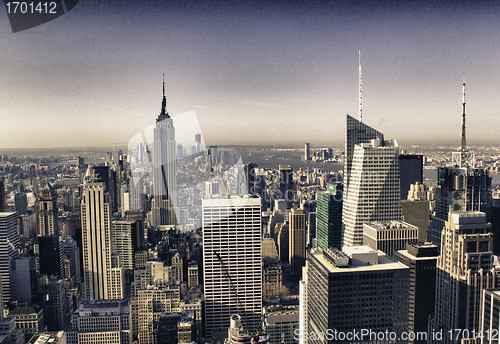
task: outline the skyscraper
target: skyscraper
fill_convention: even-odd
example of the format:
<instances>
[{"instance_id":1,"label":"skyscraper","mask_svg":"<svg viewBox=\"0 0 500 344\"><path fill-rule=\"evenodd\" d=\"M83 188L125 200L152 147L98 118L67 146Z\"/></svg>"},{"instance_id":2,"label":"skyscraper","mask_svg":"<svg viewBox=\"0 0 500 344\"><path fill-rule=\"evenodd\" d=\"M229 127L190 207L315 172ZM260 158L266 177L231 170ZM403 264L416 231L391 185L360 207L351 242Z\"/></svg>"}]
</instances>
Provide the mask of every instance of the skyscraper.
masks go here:
<instances>
[{"instance_id":1,"label":"skyscraper","mask_svg":"<svg viewBox=\"0 0 500 344\"><path fill-rule=\"evenodd\" d=\"M11 292L15 287L14 282L11 278L11 260L20 257L19 251L20 245L20 240L18 232L18 214L14 212L4 212L0 214L0 274L2 281L3 302L6 303L10 302L11 298Z\"/></svg>"},{"instance_id":2,"label":"skyscraper","mask_svg":"<svg viewBox=\"0 0 500 344\"><path fill-rule=\"evenodd\" d=\"M379 139L374 139L368 142L358 144L354 147L348 180L347 191L344 195L342 221L343 219L343 246L363 245L363 223L377 221L382 222L394 220L401 221L402 217L399 178L399 149L396 140L383 141Z\"/></svg>"},{"instance_id":3,"label":"skyscraper","mask_svg":"<svg viewBox=\"0 0 500 344\"><path fill-rule=\"evenodd\" d=\"M163 80L163 94L161 111L156 120L156 126L153 132L154 137L153 158L153 177L154 189L152 207L152 226L167 225L171 225L176 223L175 213L174 210L176 206L176 151L175 130L172 119L169 115L166 109L165 84Z\"/></svg>"},{"instance_id":4,"label":"skyscraper","mask_svg":"<svg viewBox=\"0 0 500 344\"><path fill-rule=\"evenodd\" d=\"M290 271L292 276L301 276L302 268L305 264L306 254L306 216L302 209L292 209L289 215L289 245L290 253L289 251Z\"/></svg>"},{"instance_id":5,"label":"skyscraper","mask_svg":"<svg viewBox=\"0 0 500 344\"><path fill-rule=\"evenodd\" d=\"M316 231L317 245L319 249L325 249L331 247L336 247L340 249L342 245L342 210L343 186L340 182L336 184L327 184L327 190L317 192Z\"/></svg>"},{"instance_id":6,"label":"skyscraper","mask_svg":"<svg viewBox=\"0 0 500 344\"><path fill-rule=\"evenodd\" d=\"M47 182L40 192L39 207L39 229L38 234L39 236L54 235L58 235L59 233L58 215L57 198L57 192L49 182Z\"/></svg>"},{"instance_id":7,"label":"skyscraper","mask_svg":"<svg viewBox=\"0 0 500 344\"><path fill-rule=\"evenodd\" d=\"M441 251L437 261L436 288L436 300L434 316L429 322L429 328L434 331L441 329L446 333L451 330L458 329L467 330L470 334L474 330L476 334L480 332L481 314L481 299L484 289L499 287L500 268L493 266L493 235L490 231L492 225L486 222L486 214L481 212L450 212L445 228L441 235ZM450 343L460 342L461 337L451 339L443 335L443 343ZM459 335L463 335L462 331Z\"/></svg>"},{"instance_id":8,"label":"skyscraper","mask_svg":"<svg viewBox=\"0 0 500 344\"><path fill-rule=\"evenodd\" d=\"M448 213L450 210L455 212L462 211L478 211L486 213L486 222L491 222L491 208L492 204L491 195L491 179L487 170L475 167L475 159L474 152L468 149L466 141L466 127L465 120L466 116L465 85L465 78L464 76L463 89L463 104L462 122L461 145L459 149L452 153L453 165L445 167L438 167L435 214L431 218L431 226L428 232L428 240L440 246L441 233L448 218ZM500 240L500 236L494 240Z\"/></svg>"},{"instance_id":9,"label":"skyscraper","mask_svg":"<svg viewBox=\"0 0 500 344\"><path fill-rule=\"evenodd\" d=\"M308 161L311 160L310 145L310 143L305 143L304 152L304 160Z\"/></svg>"},{"instance_id":10,"label":"skyscraper","mask_svg":"<svg viewBox=\"0 0 500 344\"><path fill-rule=\"evenodd\" d=\"M285 199L288 208L290 208L293 201L293 173L292 168L288 165L279 165L280 185L279 183L280 189L280 198Z\"/></svg>"},{"instance_id":11,"label":"skyscraper","mask_svg":"<svg viewBox=\"0 0 500 344\"><path fill-rule=\"evenodd\" d=\"M326 249L321 253L312 253L308 255L306 281L307 286L305 299L307 312L307 318L305 334L326 334L328 330L338 332L337 337L329 340L321 336L305 338L305 343L323 344L332 343L403 343L399 341L379 341L365 337L361 338L346 337L346 333L356 330L368 329L376 333L385 331L394 332L400 335L407 331L408 317L408 296L409 268L381 252L372 249L366 246L344 247L342 252L336 248Z\"/></svg>"},{"instance_id":12,"label":"skyscraper","mask_svg":"<svg viewBox=\"0 0 500 344\"><path fill-rule=\"evenodd\" d=\"M262 266L260 204L260 198L253 196L233 196L229 198L225 197L206 199L202 200L203 214L203 272L206 304L205 311L205 317L207 337L211 338L214 331L225 333L230 324L230 316L238 313L242 318L243 326L250 331L256 330L260 320L262 309Z\"/></svg>"},{"instance_id":13,"label":"skyscraper","mask_svg":"<svg viewBox=\"0 0 500 344\"><path fill-rule=\"evenodd\" d=\"M45 274L50 277L51 276L56 276L61 279L65 278L64 267L63 250L63 246L62 237L58 235L52 235L48 236L42 236L38 237L40 257L39 258L40 270L40 274Z\"/></svg>"},{"instance_id":14,"label":"skyscraper","mask_svg":"<svg viewBox=\"0 0 500 344\"><path fill-rule=\"evenodd\" d=\"M401 198L402 200L407 199L408 192L410 189L410 185L418 183L422 184L423 180L423 155L417 155L403 154L399 156L400 170L400 182Z\"/></svg>"},{"instance_id":15,"label":"skyscraper","mask_svg":"<svg viewBox=\"0 0 500 344\"><path fill-rule=\"evenodd\" d=\"M83 188L84 188L81 206L82 217L83 255L84 277L84 298L97 300L98 299L108 299L108 280L111 267L111 237L110 206L104 183L96 173L89 166Z\"/></svg>"},{"instance_id":16,"label":"skyscraper","mask_svg":"<svg viewBox=\"0 0 500 344\"><path fill-rule=\"evenodd\" d=\"M2 180L0 180L0 212L4 212L6 211L5 204L5 188L4 181Z\"/></svg>"},{"instance_id":17,"label":"skyscraper","mask_svg":"<svg viewBox=\"0 0 500 344\"><path fill-rule=\"evenodd\" d=\"M368 142L374 139L380 139L382 142L384 139L384 135L380 132L370 127L349 115L346 115L347 119L345 145L344 179L346 187L349 183L352 163L353 159L354 149L355 145L362 143Z\"/></svg>"}]
</instances>

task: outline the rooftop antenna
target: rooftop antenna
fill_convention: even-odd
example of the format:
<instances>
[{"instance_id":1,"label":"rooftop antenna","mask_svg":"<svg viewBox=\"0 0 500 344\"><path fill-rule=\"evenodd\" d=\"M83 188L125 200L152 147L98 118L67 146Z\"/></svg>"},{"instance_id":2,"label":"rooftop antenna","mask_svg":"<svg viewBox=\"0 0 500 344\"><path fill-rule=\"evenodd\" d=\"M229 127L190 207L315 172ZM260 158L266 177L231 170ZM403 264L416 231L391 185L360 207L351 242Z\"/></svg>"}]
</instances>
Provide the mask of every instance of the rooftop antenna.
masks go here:
<instances>
[{"instance_id":1,"label":"rooftop antenna","mask_svg":"<svg viewBox=\"0 0 500 344\"><path fill-rule=\"evenodd\" d=\"M362 76L361 57L361 52L359 49L359 118L361 123L363 119L362 108Z\"/></svg>"},{"instance_id":2,"label":"rooftop antenna","mask_svg":"<svg viewBox=\"0 0 500 344\"><path fill-rule=\"evenodd\" d=\"M465 124L466 115L465 106L466 108L465 91L465 73L463 76L463 119L462 128L461 147L462 151L465 151L467 147L466 146L466 122Z\"/></svg>"}]
</instances>

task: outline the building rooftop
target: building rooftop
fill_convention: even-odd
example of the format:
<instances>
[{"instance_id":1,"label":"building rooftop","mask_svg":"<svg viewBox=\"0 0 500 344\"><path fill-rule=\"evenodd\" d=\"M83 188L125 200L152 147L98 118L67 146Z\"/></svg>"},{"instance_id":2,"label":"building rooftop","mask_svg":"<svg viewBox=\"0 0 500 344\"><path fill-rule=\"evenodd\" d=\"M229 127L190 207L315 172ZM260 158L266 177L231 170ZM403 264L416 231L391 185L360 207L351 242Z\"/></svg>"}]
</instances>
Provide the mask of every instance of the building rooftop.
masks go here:
<instances>
[{"instance_id":1,"label":"building rooftop","mask_svg":"<svg viewBox=\"0 0 500 344\"><path fill-rule=\"evenodd\" d=\"M395 230L400 229L415 229L419 228L409 223L398 221L386 221L384 222L371 222L365 225L373 228L377 230L377 231L391 229Z\"/></svg>"},{"instance_id":2,"label":"building rooftop","mask_svg":"<svg viewBox=\"0 0 500 344\"><path fill-rule=\"evenodd\" d=\"M363 264L361 260L356 264L352 264L348 267L335 267L326 259L322 253L311 253L310 255L317 259L318 262L330 273L355 273L373 271L378 271L400 269L409 269L404 265L393 258L380 251L374 250L367 246L345 246L341 249L349 256L352 257L352 252L356 257L356 254L369 254L370 258L376 253L377 262L374 264Z\"/></svg>"}]
</instances>

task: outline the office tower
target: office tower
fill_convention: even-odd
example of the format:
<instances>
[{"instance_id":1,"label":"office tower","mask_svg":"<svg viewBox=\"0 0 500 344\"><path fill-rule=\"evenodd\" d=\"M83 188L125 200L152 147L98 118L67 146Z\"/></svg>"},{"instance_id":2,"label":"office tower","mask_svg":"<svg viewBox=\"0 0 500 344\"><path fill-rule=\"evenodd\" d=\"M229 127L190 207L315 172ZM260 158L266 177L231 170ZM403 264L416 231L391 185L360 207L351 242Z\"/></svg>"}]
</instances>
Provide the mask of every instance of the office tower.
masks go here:
<instances>
[{"instance_id":1,"label":"office tower","mask_svg":"<svg viewBox=\"0 0 500 344\"><path fill-rule=\"evenodd\" d=\"M435 303L436 273L436 266L438 255L438 250L437 246L431 243L408 243L405 250L400 250L395 252L394 257L401 262L410 268L409 310L409 314L408 333L419 333L427 332L429 316L434 312ZM420 337L415 340L410 340L409 343L428 343Z\"/></svg>"},{"instance_id":2,"label":"office tower","mask_svg":"<svg viewBox=\"0 0 500 344\"><path fill-rule=\"evenodd\" d=\"M284 221L286 222L276 224L275 235L278 248L278 254L280 262L289 262L290 251L289 234L289 225L288 221Z\"/></svg>"},{"instance_id":3,"label":"office tower","mask_svg":"<svg viewBox=\"0 0 500 344\"><path fill-rule=\"evenodd\" d=\"M15 344L24 344L25 342L23 332L21 329L16 327L16 320L12 317L5 318L3 311L4 300L2 299L2 295L4 295L2 285L2 279L0 275L0 308L3 312L0 312L0 336L2 343Z\"/></svg>"},{"instance_id":4,"label":"office tower","mask_svg":"<svg viewBox=\"0 0 500 344\"><path fill-rule=\"evenodd\" d=\"M307 214L307 238L306 245L309 247L313 247L315 250L317 246L316 243L316 223L317 213L313 211L309 211Z\"/></svg>"},{"instance_id":5,"label":"office tower","mask_svg":"<svg viewBox=\"0 0 500 344\"><path fill-rule=\"evenodd\" d=\"M9 303L11 299L11 292L13 297L16 286L15 285L15 281L11 280L11 268L12 260L20 257L19 248L20 250L20 240L18 232L18 214L14 212L4 212L0 214L0 274L2 281L3 303Z\"/></svg>"},{"instance_id":6,"label":"office tower","mask_svg":"<svg viewBox=\"0 0 500 344\"><path fill-rule=\"evenodd\" d=\"M392 257L394 257L394 252L398 250L402 250L406 248L406 243L416 243L418 236L418 229L417 227L405 222L395 221L389 221L385 222L372 222L363 224L363 245L369 246L371 249L379 250Z\"/></svg>"},{"instance_id":7,"label":"office tower","mask_svg":"<svg viewBox=\"0 0 500 344\"><path fill-rule=\"evenodd\" d=\"M308 161L311 160L310 144L309 143L305 143L304 152L304 160Z\"/></svg>"},{"instance_id":8,"label":"office tower","mask_svg":"<svg viewBox=\"0 0 500 344\"><path fill-rule=\"evenodd\" d=\"M493 235L490 231L492 225L486 222L486 214L481 212L450 212L445 228L441 235L441 250L437 262L436 287L436 302L434 316L429 322L429 328L434 331L442 328L444 333L456 329L480 332L481 298L484 289L498 287L500 278L500 268L493 266ZM443 343L456 342L451 341L443 336Z\"/></svg>"},{"instance_id":9,"label":"office tower","mask_svg":"<svg viewBox=\"0 0 500 344\"><path fill-rule=\"evenodd\" d=\"M293 173L292 168L288 165L279 165L280 187L280 197L286 201L287 208L290 208L293 201Z\"/></svg>"},{"instance_id":10,"label":"office tower","mask_svg":"<svg viewBox=\"0 0 500 344\"><path fill-rule=\"evenodd\" d=\"M252 330L256 329L261 317L262 299L262 267L260 203L260 198L253 196L234 196L229 198L225 197L202 200L203 216L203 273L206 305L205 310L205 317L207 337L211 338L214 331L219 330L226 331L229 326L229 320L232 314L240 314L243 319L245 328Z\"/></svg>"},{"instance_id":11,"label":"office tower","mask_svg":"<svg viewBox=\"0 0 500 344\"><path fill-rule=\"evenodd\" d=\"M43 281L41 285L43 291L41 292L45 295L44 320L48 331L55 331L66 330L70 322L69 306L68 301L68 287L64 279L60 279L54 276L53 276L48 279L42 280Z\"/></svg>"},{"instance_id":12,"label":"office tower","mask_svg":"<svg viewBox=\"0 0 500 344\"><path fill-rule=\"evenodd\" d=\"M132 314L133 318L133 322L132 327L136 326L139 344L154 344L156 337L154 329L161 314L165 312L179 312L180 296L180 291L178 287L171 287L155 285L151 285L144 289L136 290L135 298L132 299L132 313L137 312L137 315Z\"/></svg>"},{"instance_id":13,"label":"office tower","mask_svg":"<svg viewBox=\"0 0 500 344\"><path fill-rule=\"evenodd\" d=\"M305 264L306 254L306 235L307 231L306 224L306 216L302 209L292 209L292 210L289 216L289 249L290 247L289 257L290 271L292 276L301 276L302 268Z\"/></svg>"},{"instance_id":14,"label":"office tower","mask_svg":"<svg viewBox=\"0 0 500 344\"><path fill-rule=\"evenodd\" d=\"M138 169L131 171L132 177L129 185L130 191L130 209L135 210L140 210L144 209L144 200L143 179L140 177L143 172Z\"/></svg>"},{"instance_id":15,"label":"office tower","mask_svg":"<svg viewBox=\"0 0 500 344\"><path fill-rule=\"evenodd\" d=\"M97 300L100 299L108 299L109 287L107 282L111 266L111 238L110 205L108 202L108 195L105 191L105 185L100 176L96 174L92 168L89 168L85 177L81 207L82 216L83 256L84 278L84 298Z\"/></svg>"},{"instance_id":16,"label":"office tower","mask_svg":"<svg viewBox=\"0 0 500 344\"><path fill-rule=\"evenodd\" d=\"M39 246L39 251L40 273L41 275L45 274L50 277L51 276L56 276L59 278L65 278L64 269L63 248L62 237L58 235L52 235L50 236L41 236L38 238Z\"/></svg>"},{"instance_id":17,"label":"office tower","mask_svg":"<svg viewBox=\"0 0 500 344\"><path fill-rule=\"evenodd\" d=\"M429 240L441 247L441 232L445 226L450 209L455 212L460 211L478 211L486 213L486 222L491 222L491 179L487 170L475 167L475 159L474 152L468 149L466 141L465 109L466 105L465 98L465 79L463 85L463 103L462 124L461 145L459 149L452 153L453 165L445 167L438 167L437 176L437 185L435 214L431 218L431 226L428 232ZM500 237L494 239L500 241Z\"/></svg>"},{"instance_id":18,"label":"office tower","mask_svg":"<svg viewBox=\"0 0 500 344\"><path fill-rule=\"evenodd\" d=\"M67 344L98 344L102 343L121 344L133 344L132 331L132 320L130 302L127 300L100 300L98 301L84 300L75 311L71 323L71 327L67 333Z\"/></svg>"},{"instance_id":19,"label":"office tower","mask_svg":"<svg viewBox=\"0 0 500 344\"><path fill-rule=\"evenodd\" d=\"M111 223L111 231L112 253L119 253L125 269L128 270L133 270L135 267L135 251L144 244L144 235L139 221L135 220L113 220Z\"/></svg>"},{"instance_id":20,"label":"office tower","mask_svg":"<svg viewBox=\"0 0 500 344\"><path fill-rule=\"evenodd\" d=\"M343 223L343 246L361 245L363 241L363 223L376 221L381 222L394 220L398 222L402 220L399 180L399 148L395 140L385 141L375 139L370 142L354 145L350 175L347 188L347 192L344 196L342 217Z\"/></svg>"},{"instance_id":21,"label":"office tower","mask_svg":"<svg viewBox=\"0 0 500 344\"><path fill-rule=\"evenodd\" d=\"M6 210L6 204L5 195L6 197L5 189L5 185L3 180L0 180L0 212L5 212Z\"/></svg>"},{"instance_id":22,"label":"office tower","mask_svg":"<svg viewBox=\"0 0 500 344\"><path fill-rule=\"evenodd\" d=\"M156 125L153 132L154 136L153 159L153 177L154 189L152 205L152 226L167 225L173 225L176 223L174 210L177 204L176 185L176 151L175 130L173 126L173 121L166 109L165 84L163 80L163 94L161 111L156 120Z\"/></svg>"},{"instance_id":23,"label":"office tower","mask_svg":"<svg viewBox=\"0 0 500 344\"><path fill-rule=\"evenodd\" d=\"M410 185L418 183L423 184L423 155L418 155L402 154L399 156L400 172L400 196L402 200L407 199L408 192L410 189Z\"/></svg>"},{"instance_id":24,"label":"office tower","mask_svg":"<svg viewBox=\"0 0 500 344\"><path fill-rule=\"evenodd\" d=\"M47 182L40 192L39 205L39 226L38 235L42 236L49 235L59 235L58 211L57 202L57 192L49 182Z\"/></svg>"},{"instance_id":25,"label":"office tower","mask_svg":"<svg viewBox=\"0 0 500 344\"><path fill-rule=\"evenodd\" d=\"M104 182L104 189L108 194L108 202L110 206L110 212L113 213L117 211L118 197L116 181L116 171L112 170L110 166L102 165L96 165L92 167L94 174L99 175L101 180Z\"/></svg>"},{"instance_id":26,"label":"office tower","mask_svg":"<svg viewBox=\"0 0 500 344\"><path fill-rule=\"evenodd\" d=\"M352 247L344 246L342 251L335 248L331 249L326 249L321 253L312 253L308 255L307 280L307 333L327 333L328 329L345 334L354 330L369 329L374 332L394 332L399 336L408 330L408 298L409 268L392 258L379 251L374 250L366 246L356 246ZM356 341L352 338L346 338L341 335L328 341L324 338L306 340L305 343L350 343ZM359 343L375 343L375 340L366 337L360 338Z\"/></svg>"},{"instance_id":27,"label":"office tower","mask_svg":"<svg viewBox=\"0 0 500 344\"><path fill-rule=\"evenodd\" d=\"M489 344L498 343L498 338L500 331L500 323L499 319L500 307L500 288L495 288L493 289L487 289L483 290L482 305L481 327L482 331L482 338L477 338L479 339L478 343L485 344Z\"/></svg>"},{"instance_id":28,"label":"office tower","mask_svg":"<svg viewBox=\"0 0 500 344\"><path fill-rule=\"evenodd\" d=\"M36 267L36 258L32 256L30 257L20 257L13 260L12 265L12 271L11 278L16 279L15 283L16 287L13 291L12 299L21 302L25 302L29 305L31 305L32 301L38 297L38 273Z\"/></svg>"},{"instance_id":29,"label":"office tower","mask_svg":"<svg viewBox=\"0 0 500 344\"><path fill-rule=\"evenodd\" d=\"M374 139L379 139L384 142L384 135L380 132L370 127L356 119L346 114L346 119L347 123L346 128L345 151L344 174L344 184L348 187L350 177L355 145L363 143L369 142Z\"/></svg>"},{"instance_id":30,"label":"office tower","mask_svg":"<svg viewBox=\"0 0 500 344\"><path fill-rule=\"evenodd\" d=\"M27 197L26 193L16 193L15 197L14 195L15 206L15 210L19 215L26 214L28 202L27 204Z\"/></svg>"},{"instance_id":31,"label":"office tower","mask_svg":"<svg viewBox=\"0 0 500 344\"><path fill-rule=\"evenodd\" d=\"M343 193L343 183L338 183L336 184L327 184L327 190L317 192L316 227L316 232L317 246L320 250L332 247L336 247L340 249L342 245L342 215Z\"/></svg>"},{"instance_id":32,"label":"office tower","mask_svg":"<svg viewBox=\"0 0 500 344\"><path fill-rule=\"evenodd\" d=\"M174 312L172 313L162 313L159 317L157 324L156 331L156 343L178 343L178 324L182 319L182 314L178 312Z\"/></svg>"},{"instance_id":33,"label":"office tower","mask_svg":"<svg viewBox=\"0 0 500 344\"><path fill-rule=\"evenodd\" d=\"M418 242L423 242L427 241L427 234L430 223L430 203L427 199L427 194L425 186L419 183L410 185L410 190L409 190L407 199L401 201L402 210L404 221L418 227Z\"/></svg>"},{"instance_id":34,"label":"office tower","mask_svg":"<svg viewBox=\"0 0 500 344\"><path fill-rule=\"evenodd\" d=\"M63 244L63 253L65 257L65 261L67 260L67 263L65 262L65 278L70 281L69 286L72 287L76 284L80 284L82 279L80 274L81 268L80 253L80 249L75 241L70 235L64 239Z\"/></svg>"}]
</instances>

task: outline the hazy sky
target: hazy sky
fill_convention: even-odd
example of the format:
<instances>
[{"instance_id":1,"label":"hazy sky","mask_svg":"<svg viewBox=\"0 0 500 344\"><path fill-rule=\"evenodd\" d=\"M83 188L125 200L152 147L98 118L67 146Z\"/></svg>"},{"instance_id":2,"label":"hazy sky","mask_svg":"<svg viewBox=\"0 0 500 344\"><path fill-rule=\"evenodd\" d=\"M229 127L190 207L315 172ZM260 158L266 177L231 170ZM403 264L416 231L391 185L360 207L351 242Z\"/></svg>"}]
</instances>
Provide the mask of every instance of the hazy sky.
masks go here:
<instances>
[{"instance_id":1,"label":"hazy sky","mask_svg":"<svg viewBox=\"0 0 500 344\"><path fill-rule=\"evenodd\" d=\"M206 144L338 144L344 142L346 113L358 116L358 49L362 51L364 122L403 144L434 142L460 143L462 103L462 74L467 74L467 143L500 145L500 3L496 1L315 1L187 1L180 5L175 1L113 1L81 0L74 9L61 17L33 29L12 34L5 9L0 9L0 148L71 146L125 144L140 130L152 125L161 108L162 76L165 72L168 111L172 116L195 110Z\"/></svg>"}]
</instances>

